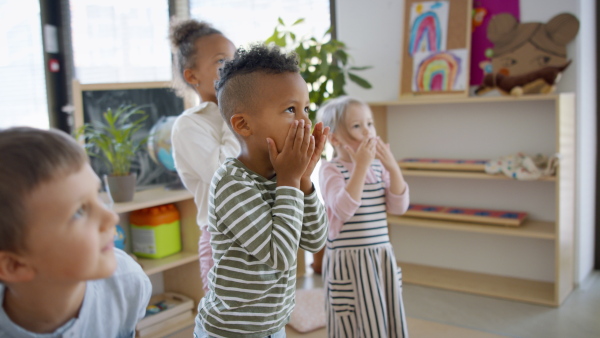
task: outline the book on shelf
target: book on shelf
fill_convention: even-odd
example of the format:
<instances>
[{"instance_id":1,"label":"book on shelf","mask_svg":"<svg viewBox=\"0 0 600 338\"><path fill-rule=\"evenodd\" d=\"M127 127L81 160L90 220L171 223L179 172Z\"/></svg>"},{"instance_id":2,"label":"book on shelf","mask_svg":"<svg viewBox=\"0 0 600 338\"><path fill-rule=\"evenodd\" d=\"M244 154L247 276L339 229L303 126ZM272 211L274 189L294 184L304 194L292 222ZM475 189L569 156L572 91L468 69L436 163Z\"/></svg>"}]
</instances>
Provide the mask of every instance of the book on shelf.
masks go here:
<instances>
[{"instance_id":1,"label":"book on shelf","mask_svg":"<svg viewBox=\"0 0 600 338\"><path fill-rule=\"evenodd\" d=\"M147 326L142 329L136 329L136 336L142 338L156 333L169 327L175 326L178 324L190 321L194 317L191 309L186 311L178 314L161 321L157 322L153 325Z\"/></svg>"}]
</instances>

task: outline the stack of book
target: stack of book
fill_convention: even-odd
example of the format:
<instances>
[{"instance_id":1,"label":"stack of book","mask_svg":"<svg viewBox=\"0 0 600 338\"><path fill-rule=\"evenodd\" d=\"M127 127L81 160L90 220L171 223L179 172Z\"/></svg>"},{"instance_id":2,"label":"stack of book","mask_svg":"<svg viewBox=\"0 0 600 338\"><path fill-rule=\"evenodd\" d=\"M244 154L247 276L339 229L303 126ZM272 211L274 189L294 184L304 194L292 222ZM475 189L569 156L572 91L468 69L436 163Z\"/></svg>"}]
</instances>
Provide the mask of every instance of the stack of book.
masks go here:
<instances>
[{"instance_id":1,"label":"stack of book","mask_svg":"<svg viewBox=\"0 0 600 338\"><path fill-rule=\"evenodd\" d=\"M167 292L163 294L152 297L147 308L145 317L139 321L136 327L136 333L137 337L148 337L169 327L176 326L182 323L189 322L193 317L193 300L185 296L179 294Z\"/></svg>"}]
</instances>

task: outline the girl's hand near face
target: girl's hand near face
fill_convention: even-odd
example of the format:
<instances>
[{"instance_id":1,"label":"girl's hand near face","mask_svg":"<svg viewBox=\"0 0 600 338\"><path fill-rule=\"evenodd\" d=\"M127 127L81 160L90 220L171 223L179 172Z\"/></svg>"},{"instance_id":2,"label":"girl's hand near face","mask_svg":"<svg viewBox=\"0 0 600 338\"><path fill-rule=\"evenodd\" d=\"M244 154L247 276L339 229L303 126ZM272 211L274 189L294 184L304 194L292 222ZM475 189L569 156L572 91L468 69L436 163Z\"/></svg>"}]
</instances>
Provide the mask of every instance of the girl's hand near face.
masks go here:
<instances>
[{"instance_id":1,"label":"girl's hand near face","mask_svg":"<svg viewBox=\"0 0 600 338\"><path fill-rule=\"evenodd\" d=\"M359 145L356 151L348 145L342 145L342 146L348 154L354 164L354 170L353 170L349 180L347 181L345 189L354 200L360 203L364 187L366 177L368 170L376 155L376 137L371 137L369 138L365 138Z\"/></svg>"},{"instance_id":2,"label":"girl's hand near face","mask_svg":"<svg viewBox=\"0 0 600 338\"><path fill-rule=\"evenodd\" d=\"M389 144L384 143L379 137L377 137L376 150L376 159L379 159L387 171L399 170L399 166L392 153Z\"/></svg>"},{"instance_id":3,"label":"girl's hand near face","mask_svg":"<svg viewBox=\"0 0 600 338\"><path fill-rule=\"evenodd\" d=\"M348 153L352 161L356 167L364 168L368 168L371 164L375 158L376 154L377 139L374 137L370 137L364 139L360 144L356 150L352 149L349 145L344 145L344 148Z\"/></svg>"},{"instance_id":4,"label":"girl's hand near face","mask_svg":"<svg viewBox=\"0 0 600 338\"><path fill-rule=\"evenodd\" d=\"M305 194L311 193L313 189L312 186L311 176L313 172L316 165L320 159L322 153L329 133L330 127L323 127L323 123L320 122L315 125L312 135L315 141L315 148L309 163L301 179L301 183L300 188Z\"/></svg>"},{"instance_id":5,"label":"girl's hand near face","mask_svg":"<svg viewBox=\"0 0 600 338\"><path fill-rule=\"evenodd\" d=\"M401 170L390 149L390 145L385 143L379 138L377 138L377 144L376 151L377 153L376 158L380 160L385 169L389 172L390 178L390 184L389 188L391 192L397 195L403 194L406 190L407 186L402 174Z\"/></svg>"},{"instance_id":6,"label":"girl's hand near face","mask_svg":"<svg viewBox=\"0 0 600 338\"><path fill-rule=\"evenodd\" d=\"M269 154L270 160L277 175L277 186L291 186L296 188L300 188L301 178L310 162L315 150L315 139L310 133L310 125L305 124L305 120L296 120L290 127L281 152L278 152L275 142L271 138L267 138Z\"/></svg>"}]
</instances>

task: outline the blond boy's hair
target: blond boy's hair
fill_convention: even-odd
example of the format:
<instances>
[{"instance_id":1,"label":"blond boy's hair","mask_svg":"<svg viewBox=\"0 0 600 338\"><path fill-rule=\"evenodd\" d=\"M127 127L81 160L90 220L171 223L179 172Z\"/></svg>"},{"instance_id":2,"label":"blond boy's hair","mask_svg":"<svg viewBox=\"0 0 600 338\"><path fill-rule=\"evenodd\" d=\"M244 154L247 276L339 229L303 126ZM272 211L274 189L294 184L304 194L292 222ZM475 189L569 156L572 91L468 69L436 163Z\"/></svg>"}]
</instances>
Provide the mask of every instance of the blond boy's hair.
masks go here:
<instances>
[{"instance_id":1,"label":"blond boy's hair","mask_svg":"<svg viewBox=\"0 0 600 338\"><path fill-rule=\"evenodd\" d=\"M89 160L84 150L70 135L58 130L44 130L26 127L16 127L0 130L0 251L21 252L26 249L25 240L27 229L27 214L36 210L26 210L25 203L26 199L42 184L78 171Z\"/></svg>"}]
</instances>

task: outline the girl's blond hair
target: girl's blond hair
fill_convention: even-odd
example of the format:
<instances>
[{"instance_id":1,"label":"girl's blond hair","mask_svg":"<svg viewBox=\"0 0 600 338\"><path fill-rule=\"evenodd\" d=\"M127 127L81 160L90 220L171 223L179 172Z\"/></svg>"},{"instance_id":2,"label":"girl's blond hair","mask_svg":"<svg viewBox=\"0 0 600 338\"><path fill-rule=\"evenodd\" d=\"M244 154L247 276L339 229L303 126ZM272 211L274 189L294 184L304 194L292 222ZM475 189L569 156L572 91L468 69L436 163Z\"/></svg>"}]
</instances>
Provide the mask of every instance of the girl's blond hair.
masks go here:
<instances>
[{"instance_id":1,"label":"girl's blond hair","mask_svg":"<svg viewBox=\"0 0 600 338\"><path fill-rule=\"evenodd\" d=\"M330 127L330 133L334 133L339 126L344 122L345 118L345 113L348 107L353 104L359 104L364 106L368 105L365 102L359 99L348 96L341 96L336 98L328 100L321 106L317 112L317 117L318 121L323 122L324 127Z\"/></svg>"}]
</instances>

